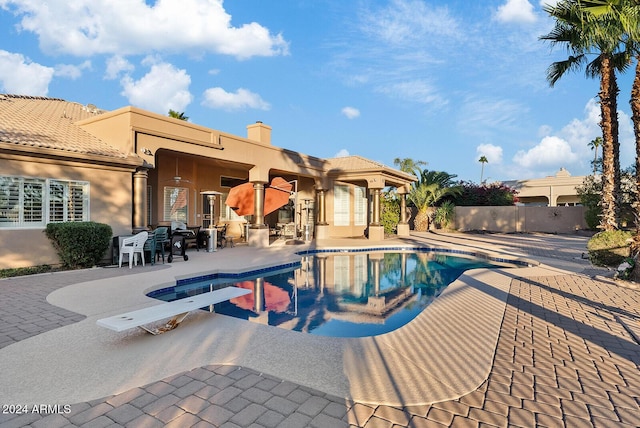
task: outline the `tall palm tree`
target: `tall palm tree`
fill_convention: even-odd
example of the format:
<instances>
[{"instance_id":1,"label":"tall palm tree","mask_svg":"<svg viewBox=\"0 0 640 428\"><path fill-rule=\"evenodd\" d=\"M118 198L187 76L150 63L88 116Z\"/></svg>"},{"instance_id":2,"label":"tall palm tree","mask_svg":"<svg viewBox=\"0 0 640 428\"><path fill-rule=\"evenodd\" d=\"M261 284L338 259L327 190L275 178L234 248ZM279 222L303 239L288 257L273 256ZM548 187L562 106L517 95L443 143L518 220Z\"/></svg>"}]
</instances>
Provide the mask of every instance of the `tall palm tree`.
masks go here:
<instances>
[{"instance_id":1,"label":"tall palm tree","mask_svg":"<svg viewBox=\"0 0 640 428\"><path fill-rule=\"evenodd\" d=\"M421 166L426 166L427 162L419 160L414 160L411 158L395 158L393 162L395 166L396 166L402 171L411 174L415 175L417 178Z\"/></svg>"},{"instance_id":2,"label":"tall palm tree","mask_svg":"<svg viewBox=\"0 0 640 428\"><path fill-rule=\"evenodd\" d=\"M480 184L484 183L483 182L483 178L484 164L487 163L488 163L488 158L487 160L486 156L482 155L479 160L479 161L482 165L481 172Z\"/></svg>"},{"instance_id":3,"label":"tall palm tree","mask_svg":"<svg viewBox=\"0 0 640 428\"><path fill-rule=\"evenodd\" d=\"M563 44L570 53L569 58L563 61L554 62L547 70L547 79L552 87L567 71L575 71L585 66L587 77L600 79L600 89L598 95L600 100L601 116L600 124L603 134L603 182L602 215L599 227L604 230L614 230L618 228L619 218L620 171L619 156L617 97L619 91L615 71L624 71L628 66L628 55L621 47L622 26L607 14L595 15L585 8L580 0L562 0L555 6L546 5L544 8L556 21L554 29L540 39L548 41L553 45ZM596 58L589 62L588 55L596 53Z\"/></svg>"},{"instance_id":4,"label":"tall palm tree","mask_svg":"<svg viewBox=\"0 0 640 428\"><path fill-rule=\"evenodd\" d=\"M603 142L602 137L598 136L590 142L588 143L588 147L594 150L593 171L593 175L595 176L597 171L598 155L598 148L601 147Z\"/></svg>"}]
</instances>

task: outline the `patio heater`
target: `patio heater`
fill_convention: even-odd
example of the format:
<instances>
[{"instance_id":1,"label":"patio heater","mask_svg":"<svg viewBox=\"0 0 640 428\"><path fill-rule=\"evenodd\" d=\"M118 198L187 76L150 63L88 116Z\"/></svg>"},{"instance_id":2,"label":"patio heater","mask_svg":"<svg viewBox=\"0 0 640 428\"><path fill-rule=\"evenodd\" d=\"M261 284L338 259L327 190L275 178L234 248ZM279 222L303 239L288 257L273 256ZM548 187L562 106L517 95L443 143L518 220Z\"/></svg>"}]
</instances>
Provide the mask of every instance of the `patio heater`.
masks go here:
<instances>
[{"instance_id":1,"label":"patio heater","mask_svg":"<svg viewBox=\"0 0 640 428\"><path fill-rule=\"evenodd\" d=\"M299 245L305 242L299 239L298 238L298 226L297 217L298 193L298 179L289 181L289 183L294 184L294 209L293 213L294 229L294 235L293 239L288 240L284 243L287 245Z\"/></svg>"},{"instance_id":2,"label":"patio heater","mask_svg":"<svg viewBox=\"0 0 640 428\"><path fill-rule=\"evenodd\" d=\"M313 199L309 199L305 198L306 199L303 199L305 206L304 210L305 212L305 216L306 218L304 228L304 240L308 242L309 240L310 242L310 236L311 232L309 222L309 209L310 211L309 205L312 200Z\"/></svg>"},{"instance_id":3,"label":"patio heater","mask_svg":"<svg viewBox=\"0 0 640 428\"><path fill-rule=\"evenodd\" d=\"M205 232L207 235L207 252L213 252L217 251L217 230L214 225L214 209L216 197L218 195L222 195L222 193L217 191L204 191L199 193L206 195L209 203L210 219L209 225Z\"/></svg>"}]
</instances>

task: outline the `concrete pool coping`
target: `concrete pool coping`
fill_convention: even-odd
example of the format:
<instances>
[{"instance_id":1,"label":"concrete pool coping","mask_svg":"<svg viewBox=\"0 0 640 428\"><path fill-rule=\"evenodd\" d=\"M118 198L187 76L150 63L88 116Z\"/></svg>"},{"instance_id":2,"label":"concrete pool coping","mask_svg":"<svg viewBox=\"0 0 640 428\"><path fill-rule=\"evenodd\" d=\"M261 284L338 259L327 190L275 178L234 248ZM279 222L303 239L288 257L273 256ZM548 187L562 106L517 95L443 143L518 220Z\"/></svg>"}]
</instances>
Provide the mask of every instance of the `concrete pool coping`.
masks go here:
<instances>
[{"instance_id":1,"label":"concrete pool coping","mask_svg":"<svg viewBox=\"0 0 640 428\"><path fill-rule=\"evenodd\" d=\"M96 399L150 383L187 370L211 364L225 364L242 366L359 402L398 405L428 403L458 397L474 389L484 381L490 370L511 281L516 274L508 269L470 271L459 278L415 320L397 331L371 338L346 339L319 337L280 329L219 315L200 313L190 315L179 329L158 337L134 330L122 334L96 327L96 319L157 303L143 294L147 290L193 272L211 271L217 266L234 269L280 263L291 259L304 246L287 246L265 249L238 246L214 253L190 252L189 262L177 261L161 270L148 272L142 268L132 269L130 275L73 285L59 289L47 297L50 303L87 316L83 321L30 338L0 350L0 368L3 374L2 402L71 403ZM542 266L516 269L518 277L558 274L558 268ZM30 370L16 370L27 355L30 361Z\"/></svg>"}]
</instances>

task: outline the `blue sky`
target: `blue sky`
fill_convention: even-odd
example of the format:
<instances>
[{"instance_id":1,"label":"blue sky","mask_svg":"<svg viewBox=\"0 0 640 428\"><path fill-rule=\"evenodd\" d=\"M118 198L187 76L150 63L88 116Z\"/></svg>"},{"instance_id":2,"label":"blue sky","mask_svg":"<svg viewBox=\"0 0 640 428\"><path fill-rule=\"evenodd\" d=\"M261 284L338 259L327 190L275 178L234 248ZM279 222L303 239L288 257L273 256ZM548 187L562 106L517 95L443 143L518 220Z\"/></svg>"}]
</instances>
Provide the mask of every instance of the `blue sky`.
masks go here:
<instances>
[{"instance_id":1,"label":"blue sky","mask_svg":"<svg viewBox=\"0 0 640 428\"><path fill-rule=\"evenodd\" d=\"M189 115L191 122L246 137L246 126L259 120L273 127L272 144L320 157L360 155L393 167L395 157L426 161L428 169L447 171L461 179L479 182L481 171L480 156L487 156L483 179L490 181L544 177L564 167L574 176L589 174L594 153L586 145L599 134L598 82L578 73L566 75L551 89L546 80L546 68L554 61L566 58L566 52L538 40L552 29L553 21L543 12L540 0L348 0L156 0L0 0L0 92L55 97L112 110L129 104L165 115L170 108ZM632 165L635 151L628 99L633 74L620 76L619 112L622 168Z\"/></svg>"}]
</instances>

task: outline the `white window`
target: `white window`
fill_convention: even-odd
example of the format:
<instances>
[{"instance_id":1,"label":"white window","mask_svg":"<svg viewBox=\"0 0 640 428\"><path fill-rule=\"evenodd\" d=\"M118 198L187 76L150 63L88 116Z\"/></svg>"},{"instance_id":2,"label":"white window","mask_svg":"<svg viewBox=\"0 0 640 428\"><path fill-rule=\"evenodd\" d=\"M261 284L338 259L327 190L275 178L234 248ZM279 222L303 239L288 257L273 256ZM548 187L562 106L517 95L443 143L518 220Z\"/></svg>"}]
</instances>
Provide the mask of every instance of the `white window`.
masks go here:
<instances>
[{"instance_id":1,"label":"white window","mask_svg":"<svg viewBox=\"0 0 640 428\"><path fill-rule=\"evenodd\" d=\"M336 292L345 291L349 291L351 287L350 286L350 256L340 256L336 255L333 257L334 265L334 288Z\"/></svg>"},{"instance_id":2,"label":"white window","mask_svg":"<svg viewBox=\"0 0 640 428\"><path fill-rule=\"evenodd\" d=\"M5 176L0 176L0 227L9 228L40 228L51 222L89 221L90 217L89 212L89 183L87 182Z\"/></svg>"},{"instance_id":3,"label":"white window","mask_svg":"<svg viewBox=\"0 0 640 428\"><path fill-rule=\"evenodd\" d=\"M163 208L164 206L163 221L180 221L186 224L188 223L188 213L189 193L188 188L166 186L168 187L164 187L164 201Z\"/></svg>"},{"instance_id":4,"label":"white window","mask_svg":"<svg viewBox=\"0 0 640 428\"><path fill-rule=\"evenodd\" d=\"M221 194L219 200L220 198L220 219L223 221L244 221L244 217L237 215L233 209L226 205L226 200L229 194Z\"/></svg>"},{"instance_id":5,"label":"white window","mask_svg":"<svg viewBox=\"0 0 640 428\"><path fill-rule=\"evenodd\" d=\"M348 226L350 223L350 202L349 187L346 185L334 185L334 226Z\"/></svg>"},{"instance_id":6,"label":"white window","mask_svg":"<svg viewBox=\"0 0 640 428\"><path fill-rule=\"evenodd\" d=\"M366 225L367 217L367 211L368 201L365 187L354 187L354 225L359 226Z\"/></svg>"}]
</instances>

